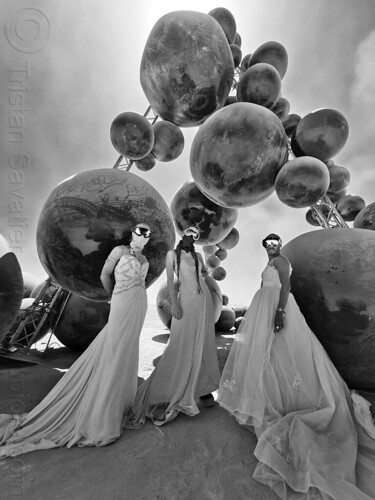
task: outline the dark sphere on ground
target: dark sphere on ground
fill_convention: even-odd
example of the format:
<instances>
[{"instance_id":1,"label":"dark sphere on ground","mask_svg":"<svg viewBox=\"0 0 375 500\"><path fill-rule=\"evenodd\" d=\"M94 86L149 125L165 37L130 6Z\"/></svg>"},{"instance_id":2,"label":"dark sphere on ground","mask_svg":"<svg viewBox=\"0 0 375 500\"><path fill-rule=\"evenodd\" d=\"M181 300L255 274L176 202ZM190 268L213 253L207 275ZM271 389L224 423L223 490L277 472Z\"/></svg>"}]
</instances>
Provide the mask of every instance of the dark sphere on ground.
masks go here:
<instances>
[{"instance_id":1,"label":"dark sphere on ground","mask_svg":"<svg viewBox=\"0 0 375 500\"><path fill-rule=\"evenodd\" d=\"M54 334L58 340L64 344L65 346L77 351L82 352L88 347L105 325L107 323L110 309L108 302L100 302L86 299L71 293L68 298L59 320L54 330Z\"/></svg>"},{"instance_id":2,"label":"dark sphere on ground","mask_svg":"<svg viewBox=\"0 0 375 500\"><path fill-rule=\"evenodd\" d=\"M346 143L349 133L349 126L345 117L338 111L328 108L323 108L312 112L303 117L299 122L293 135L291 141L291 146L295 156L311 156L323 160L331 159L339 153Z\"/></svg>"},{"instance_id":3,"label":"dark sphere on ground","mask_svg":"<svg viewBox=\"0 0 375 500\"><path fill-rule=\"evenodd\" d=\"M224 305L223 304L221 313L219 318L217 322L216 323L215 328L217 332L228 332L234 327L236 318L233 309L228 305Z\"/></svg>"},{"instance_id":4,"label":"dark sphere on ground","mask_svg":"<svg viewBox=\"0 0 375 500\"><path fill-rule=\"evenodd\" d=\"M146 287L150 286L160 275L165 268L165 259L167 251L175 246L175 233L172 217L167 204L155 188L135 174L117 169L108 169L86 171L72 176L55 187L47 199L42 209L37 228L37 249L40 260L46 272L54 282L73 293L92 300L108 300L108 296L101 283L100 276L105 260L112 249L118 244L124 233L140 222L148 223L152 231L151 237L143 252L149 262L149 271L146 277Z\"/></svg>"},{"instance_id":5,"label":"dark sphere on ground","mask_svg":"<svg viewBox=\"0 0 375 500\"><path fill-rule=\"evenodd\" d=\"M21 305L24 293L22 271L18 260L15 254L11 252L8 244L4 238L0 236L0 342L7 333L16 317Z\"/></svg>"},{"instance_id":6,"label":"dark sphere on ground","mask_svg":"<svg viewBox=\"0 0 375 500\"><path fill-rule=\"evenodd\" d=\"M170 12L159 19L152 29L146 43L141 60L140 79L143 90L153 110L163 119L182 127L194 127L204 122L210 115L223 106L232 86L234 71L233 56L224 32L216 20L210 15L199 12L185 10Z\"/></svg>"},{"instance_id":7,"label":"dark sphere on ground","mask_svg":"<svg viewBox=\"0 0 375 500\"><path fill-rule=\"evenodd\" d=\"M298 158L292 159L283 166L277 175L275 183L276 193L281 202L289 206L295 208L301 208L310 206L315 203L326 194L330 180L328 169L326 165L321 161L312 157L305 156Z\"/></svg>"},{"instance_id":8,"label":"dark sphere on ground","mask_svg":"<svg viewBox=\"0 0 375 500\"><path fill-rule=\"evenodd\" d=\"M351 388L375 390L375 268L374 264L375 254L375 232L363 229L335 228L317 230L303 234L289 242L283 247L282 252L290 261L293 271L291 278L292 292L309 326L320 341L343 378Z\"/></svg>"},{"instance_id":9,"label":"dark sphere on ground","mask_svg":"<svg viewBox=\"0 0 375 500\"><path fill-rule=\"evenodd\" d=\"M198 188L210 199L221 206L237 208L253 205L263 200L272 194L274 190L274 181L279 170L288 159L288 147L287 138L280 120L269 110L259 105L241 102L226 106L212 115L199 129L193 140L190 155L190 167L193 178Z\"/></svg>"},{"instance_id":10,"label":"dark sphere on ground","mask_svg":"<svg viewBox=\"0 0 375 500\"><path fill-rule=\"evenodd\" d=\"M170 207L175 224L176 230L179 236L183 236L185 229L191 226L197 227L200 232L200 237L196 244L203 245L218 243L229 234L237 220L238 213L237 209L223 207L210 200L199 190L194 181L186 181L173 196Z\"/></svg>"}]
</instances>

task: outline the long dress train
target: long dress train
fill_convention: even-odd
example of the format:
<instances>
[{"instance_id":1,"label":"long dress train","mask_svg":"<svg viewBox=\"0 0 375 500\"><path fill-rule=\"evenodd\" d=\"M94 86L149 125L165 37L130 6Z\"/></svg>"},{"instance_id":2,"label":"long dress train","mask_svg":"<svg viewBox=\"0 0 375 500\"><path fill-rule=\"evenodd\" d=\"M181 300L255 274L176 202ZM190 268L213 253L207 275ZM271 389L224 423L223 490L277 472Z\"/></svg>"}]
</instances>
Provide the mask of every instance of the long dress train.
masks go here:
<instances>
[{"instance_id":1,"label":"long dress train","mask_svg":"<svg viewBox=\"0 0 375 500\"><path fill-rule=\"evenodd\" d=\"M42 401L31 412L20 415L0 414L0 457L14 456L31 451L62 446L103 446L117 439L120 435L123 414L131 407L136 395L138 371L139 338L147 308L147 298L144 281L149 266L146 259L141 262L134 256L123 254L115 268L116 284L112 295L110 312L108 322L86 350L76 361Z\"/></svg>"},{"instance_id":2,"label":"long dress train","mask_svg":"<svg viewBox=\"0 0 375 500\"><path fill-rule=\"evenodd\" d=\"M170 340L164 352L152 374L139 386L132 412L127 417L123 425L128 428L141 428L144 424L147 416L157 425L162 425L172 420L181 412L194 417L199 411L195 398L208 394L218 388L220 376L219 372L215 336L213 303L210 292L199 271L202 294L199 294L194 260L191 254L182 252L180 267L180 285L179 299L182 311L182 318L178 320L173 317L170 329Z\"/></svg>"},{"instance_id":3,"label":"long dress train","mask_svg":"<svg viewBox=\"0 0 375 500\"><path fill-rule=\"evenodd\" d=\"M258 440L254 453L258 460L254 475L256 480L271 487L284 500L310 499L361 500L375 498L375 441L369 437L355 419L350 392L318 340L309 328L292 294L290 294L286 308L285 327L275 335L273 328L274 315L278 304L281 286L278 271L269 263L262 274L262 288L257 291L237 333L221 377L218 399L219 404L236 417L237 421L256 433Z\"/></svg>"}]
</instances>

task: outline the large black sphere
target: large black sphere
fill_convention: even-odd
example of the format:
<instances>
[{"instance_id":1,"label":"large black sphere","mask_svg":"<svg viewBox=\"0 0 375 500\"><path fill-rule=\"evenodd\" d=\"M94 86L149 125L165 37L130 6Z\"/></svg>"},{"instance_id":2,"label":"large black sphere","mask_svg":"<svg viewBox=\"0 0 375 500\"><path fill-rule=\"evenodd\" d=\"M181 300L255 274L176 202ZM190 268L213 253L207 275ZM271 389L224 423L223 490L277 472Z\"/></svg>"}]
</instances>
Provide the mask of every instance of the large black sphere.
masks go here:
<instances>
[{"instance_id":1,"label":"large black sphere","mask_svg":"<svg viewBox=\"0 0 375 500\"><path fill-rule=\"evenodd\" d=\"M64 288L85 298L96 300L107 300L108 297L100 281L101 270L108 255L125 230L133 228L138 222L145 222L151 226L152 234L149 242L142 251L149 261L149 271L146 278L146 287L150 286L160 275L165 267L165 257L168 250L174 247L175 237L173 221L167 204L158 192L147 182L134 174L115 169L96 169L77 174L60 183L51 193L45 203L39 219L37 231L37 249L40 260L48 275L58 284Z\"/></svg>"},{"instance_id":2,"label":"large black sphere","mask_svg":"<svg viewBox=\"0 0 375 500\"><path fill-rule=\"evenodd\" d=\"M271 195L274 190L274 181L279 170L287 160L288 154L287 136L279 118L271 111L256 104L242 102L229 105L216 112L202 124L193 140L190 155L190 167L193 178L198 187L209 199L222 206L236 208L244 207L256 204Z\"/></svg>"},{"instance_id":3,"label":"large black sphere","mask_svg":"<svg viewBox=\"0 0 375 500\"><path fill-rule=\"evenodd\" d=\"M361 389L375 389L375 232L363 229L335 228L333 229L322 229L302 234L285 245L282 252L290 261L293 269L291 280L292 292L308 324L322 344L341 375L350 387Z\"/></svg>"},{"instance_id":4,"label":"large black sphere","mask_svg":"<svg viewBox=\"0 0 375 500\"><path fill-rule=\"evenodd\" d=\"M0 342L8 332L19 311L22 302L24 290L23 289L23 278L21 268L15 254L10 249L6 240L0 234Z\"/></svg>"},{"instance_id":5,"label":"large black sphere","mask_svg":"<svg viewBox=\"0 0 375 500\"><path fill-rule=\"evenodd\" d=\"M200 237L197 243L201 245L214 244L224 239L230 232L236 222L238 214L237 209L221 207L206 197L197 187L193 181L186 181L178 190L173 197L170 208L174 219L177 233L182 236L185 229L191 226L197 227L200 231Z\"/></svg>"},{"instance_id":6,"label":"large black sphere","mask_svg":"<svg viewBox=\"0 0 375 500\"><path fill-rule=\"evenodd\" d=\"M145 46L141 62L140 79L143 90L154 111L164 119L183 127L195 126L203 122L210 115L223 106L232 86L234 73L233 56L223 30L216 20L208 14L188 10L170 12L159 19L151 31Z\"/></svg>"}]
</instances>

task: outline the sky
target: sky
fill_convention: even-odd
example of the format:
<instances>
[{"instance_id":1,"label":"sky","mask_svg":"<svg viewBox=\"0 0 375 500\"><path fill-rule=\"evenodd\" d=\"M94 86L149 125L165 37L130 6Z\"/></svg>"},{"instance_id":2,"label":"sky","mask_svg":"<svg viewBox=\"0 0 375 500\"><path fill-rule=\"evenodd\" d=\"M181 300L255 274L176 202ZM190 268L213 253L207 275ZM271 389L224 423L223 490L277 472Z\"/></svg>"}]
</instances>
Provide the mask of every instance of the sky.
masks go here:
<instances>
[{"instance_id":1,"label":"sky","mask_svg":"<svg viewBox=\"0 0 375 500\"><path fill-rule=\"evenodd\" d=\"M23 270L41 281L47 276L37 256L35 236L39 215L46 199L54 187L67 177L86 170L113 167L118 156L111 143L109 133L111 123L118 114L129 110L143 115L149 105L139 82L139 67L147 37L158 19L169 12L177 10L194 10L205 13L217 7L226 7L234 15L241 38L243 56L267 41L278 41L286 48L289 60L288 68L282 83L282 94L291 104L290 112L304 116L315 109L327 107L340 111L349 122L349 138L344 148L334 159L335 163L346 167L352 175L347 194L360 195L367 204L375 202L375 2L371 0L190 0L186 1L120 0L2 0L0 6L1 69L0 74L0 169L0 232L12 245ZM240 209L236 226L240 235L239 242L222 264L228 274L219 284L232 305L247 305L260 283L260 274L268 259L260 242L267 233L276 232L282 237L284 244L303 233L322 229L311 226L305 220L306 209L293 209L281 203L275 193L261 203ZM185 147L181 157L170 163L158 162L152 170L143 173L134 166L131 171L153 185L169 205L175 193L185 181L191 179L188 153L197 128L183 128ZM11 87L23 84L24 95L21 111L15 109L21 104L11 102ZM164 273L148 290L149 300L154 301L159 288L166 279ZM22 137L19 142L14 142L14 117L17 113ZM9 214L16 205L22 217L16 221ZM40 27L39 38L35 36L35 26Z\"/></svg>"}]
</instances>

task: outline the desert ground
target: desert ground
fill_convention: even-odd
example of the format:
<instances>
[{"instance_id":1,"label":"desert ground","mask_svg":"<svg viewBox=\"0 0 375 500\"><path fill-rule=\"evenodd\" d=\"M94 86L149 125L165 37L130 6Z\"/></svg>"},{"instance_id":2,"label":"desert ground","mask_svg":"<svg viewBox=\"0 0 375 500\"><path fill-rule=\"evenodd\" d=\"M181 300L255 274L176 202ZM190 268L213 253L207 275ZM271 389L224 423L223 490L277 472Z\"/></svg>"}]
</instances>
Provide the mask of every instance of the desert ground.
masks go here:
<instances>
[{"instance_id":1,"label":"desert ground","mask_svg":"<svg viewBox=\"0 0 375 500\"><path fill-rule=\"evenodd\" d=\"M210 408L201 408L200 414L193 418L181 415L169 424L159 428L148 422L142 430L135 431L125 430L117 442L102 448L60 448L29 453L0 461L0 500L142 500L256 500L277 499L276 495L268 488L256 482L252 477L256 462L253 453L256 442L254 435L246 429L240 427L232 417L216 404ZM0 413L20 413L29 411L45 396L74 361L79 354L61 345L54 336L46 335L30 352L28 359L36 364L19 364L15 354L13 364L0 364ZM141 335L140 348L139 381L149 376L169 339L169 331L152 316L148 315ZM224 366L234 335L217 333L216 338L220 369Z\"/></svg>"}]
</instances>

